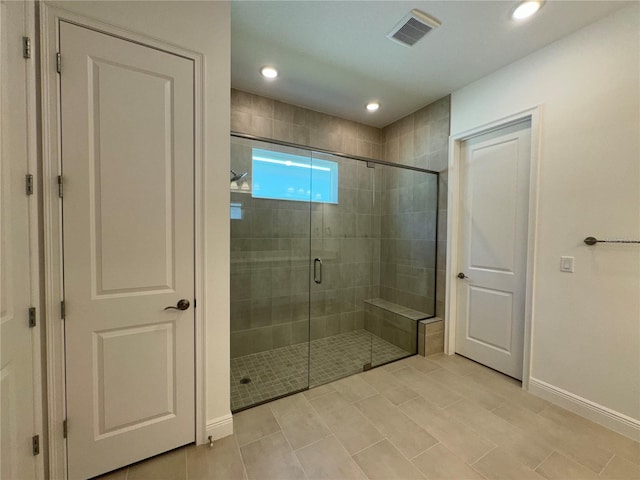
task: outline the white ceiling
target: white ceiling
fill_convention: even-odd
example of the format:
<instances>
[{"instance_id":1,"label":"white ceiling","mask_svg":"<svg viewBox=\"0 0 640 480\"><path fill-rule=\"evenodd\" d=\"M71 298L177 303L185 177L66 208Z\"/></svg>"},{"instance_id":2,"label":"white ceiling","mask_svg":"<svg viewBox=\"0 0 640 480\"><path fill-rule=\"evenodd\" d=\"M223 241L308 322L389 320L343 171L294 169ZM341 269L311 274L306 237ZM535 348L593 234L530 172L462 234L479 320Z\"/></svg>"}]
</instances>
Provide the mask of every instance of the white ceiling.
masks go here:
<instances>
[{"instance_id":1,"label":"white ceiling","mask_svg":"<svg viewBox=\"0 0 640 480\"><path fill-rule=\"evenodd\" d=\"M378 127L384 126L446 95L631 3L619 1L566 1L548 0L537 15L521 23L510 20L510 13L519 1L236 1L232 2L232 87ZM418 8L440 20L443 26L431 32L411 49L386 39L386 35L412 8ZM259 67L269 64L278 67L281 76L268 82L259 75ZM380 111L372 114L365 111L365 104L373 98L381 103Z\"/></svg>"}]
</instances>

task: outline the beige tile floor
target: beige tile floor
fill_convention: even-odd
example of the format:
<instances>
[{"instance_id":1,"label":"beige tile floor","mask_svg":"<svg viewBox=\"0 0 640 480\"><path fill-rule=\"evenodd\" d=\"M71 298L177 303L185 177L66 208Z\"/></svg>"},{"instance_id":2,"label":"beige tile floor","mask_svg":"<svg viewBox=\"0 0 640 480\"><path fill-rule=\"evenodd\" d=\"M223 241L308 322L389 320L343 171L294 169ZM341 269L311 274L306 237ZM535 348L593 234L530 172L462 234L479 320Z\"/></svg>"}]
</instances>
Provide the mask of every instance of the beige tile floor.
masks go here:
<instances>
[{"instance_id":1,"label":"beige tile floor","mask_svg":"<svg viewBox=\"0 0 640 480\"><path fill-rule=\"evenodd\" d=\"M235 435L215 442L213 448L188 446L103 476L101 480L290 479L385 479L559 479L640 479L640 444L522 391L518 382L459 356L436 355L427 358L413 357L239 413L234 416Z\"/></svg>"}]
</instances>

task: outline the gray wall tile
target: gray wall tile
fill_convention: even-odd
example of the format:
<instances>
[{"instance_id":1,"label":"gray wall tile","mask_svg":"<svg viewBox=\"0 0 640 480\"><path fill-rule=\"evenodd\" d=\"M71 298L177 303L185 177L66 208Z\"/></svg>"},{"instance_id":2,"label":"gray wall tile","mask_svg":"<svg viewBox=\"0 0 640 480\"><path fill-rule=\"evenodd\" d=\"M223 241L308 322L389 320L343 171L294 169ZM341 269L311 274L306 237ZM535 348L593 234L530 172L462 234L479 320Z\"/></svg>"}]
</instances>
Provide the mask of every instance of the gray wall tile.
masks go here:
<instances>
[{"instance_id":1,"label":"gray wall tile","mask_svg":"<svg viewBox=\"0 0 640 480\"><path fill-rule=\"evenodd\" d=\"M420 185L414 173L377 166L375 171L356 161L340 160L341 178L338 205L311 205L311 218L308 204L273 200L252 199L249 194L231 193L231 199L243 204L243 220L231 221L232 276L232 355L237 356L308 341L310 328L314 339L365 328L363 300L380 297L419 310L430 308L435 296L434 267L438 272L438 287L444 275L444 248L435 258L435 214L426 211L435 199L435 186ZM442 171L440 182L440 228L437 246L446 243L441 214L446 214L446 169L448 152L449 98L442 99L383 129L375 128L244 92L232 89L232 130L302 145ZM313 285L309 306L310 270L309 260L310 230L313 236L312 253L325 258L325 281L322 286ZM250 148L234 146L231 153L234 170L250 171ZM444 289L438 288L436 309L442 310ZM398 334L394 334L396 343L407 342ZM311 310L311 326L307 322Z\"/></svg>"}]
</instances>

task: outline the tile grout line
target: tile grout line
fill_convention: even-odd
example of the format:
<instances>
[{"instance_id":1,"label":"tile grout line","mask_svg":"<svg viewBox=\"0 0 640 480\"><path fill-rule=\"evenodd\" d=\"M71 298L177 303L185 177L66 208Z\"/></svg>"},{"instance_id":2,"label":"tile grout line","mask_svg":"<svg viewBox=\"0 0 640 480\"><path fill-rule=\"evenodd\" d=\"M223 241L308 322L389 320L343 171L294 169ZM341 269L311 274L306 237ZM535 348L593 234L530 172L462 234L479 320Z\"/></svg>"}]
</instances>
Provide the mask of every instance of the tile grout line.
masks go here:
<instances>
[{"instance_id":1,"label":"tile grout line","mask_svg":"<svg viewBox=\"0 0 640 480\"><path fill-rule=\"evenodd\" d=\"M273 432L256 439L246 443L238 447L241 449L247 446L257 442L259 441L275 435L279 433L283 433L284 435L284 433L280 428L280 430Z\"/></svg>"},{"instance_id":2,"label":"tile grout line","mask_svg":"<svg viewBox=\"0 0 640 480\"><path fill-rule=\"evenodd\" d=\"M559 452L558 453L568 458L574 462L585 468L590 471L598 475L598 473L590 466L585 463L583 458L579 458L574 453L569 450L563 450L562 448L563 444L559 442L559 447L555 449ZM612 452L612 456L616 456L614 452ZM607 450L601 447L601 450Z\"/></svg>"},{"instance_id":3,"label":"tile grout line","mask_svg":"<svg viewBox=\"0 0 640 480\"><path fill-rule=\"evenodd\" d=\"M488 411L491 413L493 413L493 410L500 408L508 404L509 402L510 401L506 400L505 401L499 404L495 407L492 409Z\"/></svg>"},{"instance_id":4,"label":"tile grout line","mask_svg":"<svg viewBox=\"0 0 640 480\"><path fill-rule=\"evenodd\" d=\"M335 389L328 391L324 393L322 393L310 399L309 399L306 394L305 397L311 404L311 400L315 400L317 398L321 398L326 396L332 393L336 393ZM321 387L329 384L323 384L325 385L320 385L316 387L310 388L310 389L303 392L302 393L304 394L311 391L313 389Z\"/></svg>"},{"instance_id":5,"label":"tile grout line","mask_svg":"<svg viewBox=\"0 0 640 480\"><path fill-rule=\"evenodd\" d=\"M614 452L611 457L608 461L602 468L598 474L599 475L601 475L607 467L612 462L616 455Z\"/></svg>"},{"instance_id":6,"label":"tile grout line","mask_svg":"<svg viewBox=\"0 0 640 480\"><path fill-rule=\"evenodd\" d=\"M476 399L469 397L466 393L464 394L457 390L447 385L441 381L435 378L431 378L432 381L441 386L455 393L462 398L473 402L478 403ZM471 387L472 391L478 391L484 394L492 395L503 401L501 401L495 408L497 408L501 405L508 403L508 399L504 398L503 396L486 389L482 388L475 390ZM463 380L467 377L461 376L456 375L457 379ZM429 375L434 372L430 372L426 375Z\"/></svg>"},{"instance_id":7,"label":"tile grout line","mask_svg":"<svg viewBox=\"0 0 640 480\"><path fill-rule=\"evenodd\" d=\"M346 448L335 435L335 434L332 433L332 435L337 442L348 457L358 469L366 478L369 478L366 474L355 460L352 455L350 455ZM327 438L329 437L324 437L324 438L317 441L316 443ZM370 447L365 447L368 448Z\"/></svg>"},{"instance_id":8,"label":"tile grout line","mask_svg":"<svg viewBox=\"0 0 640 480\"><path fill-rule=\"evenodd\" d=\"M420 455L430 448L432 447L428 447L427 449L421 451L415 456L411 458L410 458L405 454L389 439L389 443L400 453L403 458L413 465L412 459ZM441 443L440 440L435 437L428 432L423 428L418 425L421 428L431 436L437 441L436 444Z\"/></svg>"},{"instance_id":9,"label":"tile grout line","mask_svg":"<svg viewBox=\"0 0 640 480\"><path fill-rule=\"evenodd\" d=\"M292 452L294 457L299 465L306 480L310 477L309 476L298 456L296 450L293 450L292 446L289 444L290 448L292 448ZM304 447L300 447L300 449L305 448L308 446L311 446L318 442L322 440L323 439L320 439L315 442L313 442L310 444ZM287 438L287 442L289 443L288 440ZM286 434L285 437L286 439Z\"/></svg>"},{"instance_id":10,"label":"tile grout line","mask_svg":"<svg viewBox=\"0 0 640 480\"><path fill-rule=\"evenodd\" d=\"M488 455L492 452L498 449L499 447L496 446L488 451L474 462L468 465L473 466L479 462Z\"/></svg>"},{"instance_id":11,"label":"tile grout line","mask_svg":"<svg viewBox=\"0 0 640 480\"><path fill-rule=\"evenodd\" d=\"M236 448L240 458L244 474L244 477L248 480L249 476L246 467L244 457L241 450L238 439L237 435L233 434L234 437Z\"/></svg>"},{"instance_id":12,"label":"tile grout line","mask_svg":"<svg viewBox=\"0 0 640 480\"><path fill-rule=\"evenodd\" d=\"M358 470L359 471L364 475L364 477L371 480L370 478L364 471L358 463L353 456L350 456L347 451L347 455L349 455L349 457L349 458L354 464ZM343 445L343 448L346 452L346 450Z\"/></svg>"},{"instance_id":13,"label":"tile grout line","mask_svg":"<svg viewBox=\"0 0 640 480\"><path fill-rule=\"evenodd\" d=\"M490 478L488 477L478 470L478 468L471 464L466 463L464 464L468 465L470 469L471 469L478 474L481 478L486 479Z\"/></svg>"},{"instance_id":14,"label":"tile grout line","mask_svg":"<svg viewBox=\"0 0 640 480\"><path fill-rule=\"evenodd\" d=\"M484 436L482 432L477 430L477 429L469 426L469 428L485 441L491 446L490 450L477 460L478 461L482 458L487 454L499 447L499 445L491 439ZM474 402L472 403L477 404L477 402L471 399L467 399L466 397L462 397L442 407L435 405L439 411L451 414L448 410L449 407L463 401ZM467 425L463 420L454 415L449 418L454 421L462 425ZM410 460L413 464L413 460L426 451L435 446L433 445L422 452L421 452L412 458L407 460ZM412 400L408 400L397 406L399 407L407 403ZM518 431L522 431L519 427L515 426L513 427ZM433 436L432 432L427 429L423 427L426 431ZM417 398L424 398L420 394ZM435 440L439 440L437 436L434 436ZM427 399L425 400L429 403L433 403ZM489 413L495 415L488 410L485 410ZM506 402L502 402L500 405L504 404ZM468 463L463 461L465 464L469 465ZM439 444L443 442L438 441Z\"/></svg>"},{"instance_id":15,"label":"tile grout line","mask_svg":"<svg viewBox=\"0 0 640 480\"><path fill-rule=\"evenodd\" d=\"M503 445L498 443L484 434L484 432L477 427L469 424L464 419L459 417L453 413L448 412L448 418L471 429L475 433L483 440L494 446L496 448L504 448ZM519 434L527 434L523 430L516 426L511 424L505 420L498 416L487 410L486 413L494 415L496 419L501 420L506 423L512 428L516 429ZM463 401L471 402L471 400L462 398L462 399L456 401L442 409L443 411L447 411L449 407ZM484 407L477 405L480 409Z\"/></svg>"},{"instance_id":16,"label":"tile grout line","mask_svg":"<svg viewBox=\"0 0 640 480\"><path fill-rule=\"evenodd\" d=\"M290 448L292 453L294 453L294 452L286 436L282 430L280 428L280 430L264 436L258 439L243 445L243 447L245 447L249 445L270 437L274 436L280 433L282 433L282 434ZM246 467L244 455L241 448L240 447L240 452L242 461L245 471L247 475L247 479L249 479L248 472L247 470L246 472ZM296 460L297 462L297 458L296 456Z\"/></svg>"},{"instance_id":17,"label":"tile grout line","mask_svg":"<svg viewBox=\"0 0 640 480\"><path fill-rule=\"evenodd\" d=\"M330 434L331 435L324 435L323 439L329 437L327 436L333 435L333 432L325 421L320 414L311 403L304 395L301 395L301 397L308 405L312 412L316 415L318 419ZM304 447L299 447L302 448Z\"/></svg>"},{"instance_id":18,"label":"tile grout line","mask_svg":"<svg viewBox=\"0 0 640 480\"><path fill-rule=\"evenodd\" d=\"M362 419L366 422L377 432L385 439L389 440L387 435L383 433L373 421L366 415L355 404L356 402L349 404L361 415ZM368 446L353 454L359 453L363 450L372 446L380 441L374 442Z\"/></svg>"},{"instance_id":19,"label":"tile grout line","mask_svg":"<svg viewBox=\"0 0 640 480\"><path fill-rule=\"evenodd\" d=\"M449 419L456 422L465 427L469 428L472 432L476 433L481 440L485 441L489 444L494 446L494 448L504 448L492 439L485 435L479 430L468 424L461 419L457 418L456 416L449 412Z\"/></svg>"},{"instance_id":20,"label":"tile grout line","mask_svg":"<svg viewBox=\"0 0 640 480\"><path fill-rule=\"evenodd\" d=\"M440 407L436 405L438 407L442 410L446 410L450 407L464 401L470 402L474 401L461 396L460 398ZM479 407L483 408L480 404ZM473 402L476 403L478 402Z\"/></svg>"},{"instance_id":21,"label":"tile grout line","mask_svg":"<svg viewBox=\"0 0 640 480\"><path fill-rule=\"evenodd\" d=\"M185 463L185 480L188 480L189 475L188 474L188 457L187 453L186 446L183 446Z\"/></svg>"},{"instance_id":22,"label":"tile grout line","mask_svg":"<svg viewBox=\"0 0 640 480\"><path fill-rule=\"evenodd\" d=\"M295 450L293 448L285 432L283 430L282 433L291 451L296 462L300 468L306 480L307 477L308 479L308 476L297 455ZM305 447L300 447L303 448Z\"/></svg>"},{"instance_id":23,"label":"tile grout line","mask_svg":"<svg viewBox=\"0 0 640 480\"><path fill-rule=\"evenodd\" d=\"M446 448L443 443L437 439L435 440L438 440L437 442L416 455L410 459L408 459L413 465L413 461L419 456L425 453L435 447L439 445L441 445L445 448Z\"/></svg>"},{"instance_id":24,"label":"tile grout line","mask_svg":"<svg viewBox=\"0 0 640 480\"><path fill-rule=\"evenodd\" d=\"M305 480L308 477L293 448L277 416L269 403L269 407L274 418L279 427L281 432L291 451L296 462L305 476ZM300 396L304 399L304 394ZM314 408L311 406L310 404L311 408ZM279 432L274 432L277 433Z\"/></svg>"},{"instance_id":25,"label":"tile grout line","mask_svg":"<svg viewBox=\"0 0 640 480\"><path fill-rule=\"evenodd\" d=\"M385 434L385 439L390 443L392 447L398 451L403 458L413 465L412 459L420 455L430 448L442 442L434 435L428 430L417 423L402 410L399 407L395 406L398 410L400 414L404 415L407 419L420 429L436 440L435 444L421 451L412 458L407 457L393 441ZM384 397L383 398L391 403L393 403Z\"/></svg>"},{"instance_id":26,"label":"tile grout line","mask_svg":"<svg viewBox=\"0 0 640 480\"><path fill-rule=\"evenodd\" d=\"M554 448L541 462L532 469L533 471L537 471L537 469L543 465L554 453L560 453Z\"/></svg>"},{"instance_id":27,"label":"tile grout line","mask_svg":"<svg viewBox=\"0 0 640 480\"><path fill-rule=\"evenodd\" d=\"M391 444L390 440L384 434L382 439L374 442L366 447L363 448L351 454L351 457L355 457L355 456L372 447L386 440L387 441Z\"/></svg>"}]
</instances>

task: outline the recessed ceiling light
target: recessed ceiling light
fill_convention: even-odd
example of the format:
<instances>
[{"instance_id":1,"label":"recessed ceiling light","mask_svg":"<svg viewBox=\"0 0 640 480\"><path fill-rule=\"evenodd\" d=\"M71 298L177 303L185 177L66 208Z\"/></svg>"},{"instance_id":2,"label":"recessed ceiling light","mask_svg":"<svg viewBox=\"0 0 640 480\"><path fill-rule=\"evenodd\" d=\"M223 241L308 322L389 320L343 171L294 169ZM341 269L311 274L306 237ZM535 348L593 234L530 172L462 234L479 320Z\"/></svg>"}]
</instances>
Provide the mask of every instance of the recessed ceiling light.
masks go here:
<instances>
[{"instance_id":1,"label":"recessed ceiling light","mask_svg":"<svg viewBox=\"0 0 640 480\"><path fill-rule=\"evenodd\" d=\"M512 16L513 20L523 20L533 15L540 9L542 5L542 1L526 1L522 3L513 11Z\"/></svg>"},{"instance_id":2,"label":"recessed ceiling light","mask_svg":"<svg viewBox=\"0 0 640 480\"><path fill-rule=\"evenodd\" d=\"M265 78L272 79L277 77L278 75L278 71L273 67L269 66L265 66L261 68L261 73Z\"/></svg>"},{"instance_id":3,"label":"recessed ceiling light","mask_svg":"<svg viewBox=\"0 0 640 480\"><path fill-rule=\"evenodd\" d=\"M380 106L381 105L377 102L371 102L366 105L366 109L370 112L374 112L378 110Z\"/></svg>"}]
</instances>

